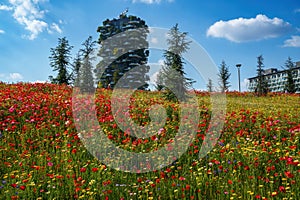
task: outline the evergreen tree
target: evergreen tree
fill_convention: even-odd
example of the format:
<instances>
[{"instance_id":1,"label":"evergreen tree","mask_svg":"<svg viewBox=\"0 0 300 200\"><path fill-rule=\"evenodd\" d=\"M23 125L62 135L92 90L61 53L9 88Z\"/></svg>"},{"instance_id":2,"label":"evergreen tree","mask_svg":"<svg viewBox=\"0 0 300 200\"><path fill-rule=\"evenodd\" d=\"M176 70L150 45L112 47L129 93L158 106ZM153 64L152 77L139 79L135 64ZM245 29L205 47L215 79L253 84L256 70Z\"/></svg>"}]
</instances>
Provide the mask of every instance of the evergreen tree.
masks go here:
<instances>
[{"instance_id":1,"label":"evergreen tree","mask_svg":"<svg viewBox=\"0 0 300 200\"><path fill-rule=\"evenodd\" d=\"M289 93L294 93L296 92L296 88L295 83L293 77L293 69L295 66L291 58L289 56L287 60L285 63L285 67L287 74L287 81L285 85L285 91L287 91Z\"/></svg>"},{"instance_id":2,"label":"evergreen tree","mask_svg":"<svg viewBox=\"0 0 300 200\"><path fill-rule=\"evenodd\" d=\"M255 91L257 94L259 96L267 94L268 90L268 85L266 79L265 81L263 66L264 68L263 60L264 60L262 55L261 55L257 57L257 74L258 78L256 87Z\"/></svg>"},{"instance_id":3,"label":"evergreen tree","mask_svg":"<svg viewBox=\"0 0 300 200\"><path fill-rule=\"evenodd\" d=\"M209 92L213 92L213 84L211 79L208 79L207 88L208 93Z\"/></svg>"},{"instance_id":4,"label":"evergreen tree","mask_svg":"<svg viewBox=\"0 0 300 200\"><path fill-rule=\"evenodd\" d=\"M73 46L70 46L68 40L64 37L58 39L58 46L55 48L50 48L51 56L49 57L50 61L50 66L55 69L52 70L54 71L58 71L57 77L53 79L53 76L49 76L49 78L52 83L61 84L65 84L69 85L71 81L72 78L70 73L69 73L68 69L70 65L71 53Z\"/></svg>"},{"instance_id":5,"label":"evergreen tree","mask_svg":"<svg viewBox=\"0 0 300 200\"><path fill-rule=\"evenodd\" d=\"M157 75L157 79L155 83L155 87L157 91L160 91L164 89L164 84L163 86L164 82L162 71L159 71L161 72Z\"/></svg>"},{"instance_id":6,"label":"evergreen tree","mask_svg":"<svg viewBox=\"0 0 300 200\"><path fill-rule=\"evenodd\" d=\"M79 87L79 71L81 67L81 63L82 57L81 59L80 50L76 55L76 56L73 63L73 68L72 77L73 83L75 87Z\"/></svg>"},{"instance_id":7,"label":"evergreen tree","mask_svg":"<svg viewBox=\"0 0 300 200\"><path fill-rule=\"evenodd\" d=\"M229 73L229 67L227 67L225 61L223 60L219 69L219 75L218 73L219 78L221 91L224 92L228 90L230 86L229 84L230 82L228 81L230 77L231 73Z\"/></svg>"},{"instance_id":8,"label":"evergreen tree","mask_svg":"<svg viewBox=\"0 0 300 200\"><path fill-rule=\"evenodd\" d=\"M95 88L94 87L94 83L93 70L91 61L94 57L92 55L95 48L96 42L94 41L93 40L91 36L89 36L87 40L82 44L83 48L80 51L83 58L83 62L80 67L79 72L78 80L76 81L78 84L80 88L81 92L93 92Z\"/></svg>"},{"instance_id":9,"label":"evergreen tree","mask_svg":"<svg viewBox=\"0 0 300 200\"><path fill-rule=\"evenodd\" d=\"M83 48L81 49L80 50L81 53L84 59L87 57L90 57L91 59L91 56L95 49L96 41L93 40L92 36L89 36L88 39L86 39L84 43L82 43Z\"/></svg>"},{"instance_id":10,"label":"evergreen tree","mask_svg":"<svg viewBox=\"0 0 300 200\"><path fill-rule=\"evenodd\" d=\"M83 59L83 62L79 71L79 83L80 91L84 93L90 93L94 92L95 87L94 86L94 80L92 70L92 65L89 56L88 56Z\"/></svg>"},{"instance_id":11,"label":"evergreen tree","mask_svg":"<svg viewBox=\"0 0 300 200\"><path fill-rule=\"evenodd\" d=\"M165 57L164 65L160 71L158 76L157 85L158 89L163 87L164 91L164 95L166 99L171 100L186 100L186 94L187 90L191 87L194 82L192 79L185 77L184 66L184 60L183 62L182 54L188 50L190 42L186 40L187 32L179 32L178 24L171 28L168 34L169 38L167 40L168 45L168 49L164 53L164 59Z\"/></svg>"}]
</instances>

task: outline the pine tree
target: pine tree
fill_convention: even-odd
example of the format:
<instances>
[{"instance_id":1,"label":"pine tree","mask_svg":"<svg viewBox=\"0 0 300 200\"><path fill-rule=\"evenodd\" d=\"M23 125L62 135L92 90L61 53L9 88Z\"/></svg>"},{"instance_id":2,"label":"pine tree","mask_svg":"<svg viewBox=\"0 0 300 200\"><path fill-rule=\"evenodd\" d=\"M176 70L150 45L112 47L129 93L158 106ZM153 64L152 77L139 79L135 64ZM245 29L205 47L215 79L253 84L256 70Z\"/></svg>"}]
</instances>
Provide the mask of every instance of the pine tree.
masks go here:
<instances>
[{"instance_id":1,"label":"pine tree","mask_svg":"<svg viewBox=\"0 0 300 200\"><path fill-rule=\"evenodd\" d=\"M213 92L213 84L211 79L208 79L207 88L208 93L209 92Z\"/></svg>"},{"instance_id":2,"label":"pine tree","mask_svg":"<svg viewBox=\"0 0 300 200\"><path fill-rule=\"evenodd\" d=\"M83 48L80 51L83 58L83 61L80 67L79 72L78 80L76 81L78 84L80 88L81 92L86 92L90 93L94 91L94 84L93 69L91 61L94 57L92 55L95 48L96 42L94 41L93 40L91 36L89 36L87 40L82 44Z\"/></svg>"},{"instance_id":3,"label":"pine tree","mask_svg":"<svg viewBox=\"0 0 300 200\"><path fill-rule=\"evenodd\" d=\"M69 72L68 68L70 67L71 53L73 46L70 46L68 40L64 37L58 39L58 46L55 48L50 48L51 56L49 57L50 61L50 66L55 69L52 70L54 71L58 71L57 77L53 79L53 76L49 76L49 78L52 83L61 84L65 84L69 85L71 81L72 78L70 73Z\"/></svg>"},{"instance_id":4,"label":"pine tree","mask_svg":"<svg viewBox=\"0 0 300 200\"><path fill-rule=\"evenodd\" d=\"M260 96L267 94L268 90L268 86L267 81L266 82L263 72L264 74L263 66L264 68L263 60L264 60L262 55L261 55L257 57L257 74L258 78L256 87L255 91L259 97Z\"/></svg>"},{"instance_id":5,"label":"pine tree","mask_svg":"<svg viewBox=\"0 0 300 200\"><path fill-rule=\"evenodd\" d=\"M219 69L219 75L218 73L219 78L221 91L224 92L228 90L230 86L229 84L230 82L228 81L230 77L231 73L229 73L229 67L227 67L227 66L224 60L223 60Z\"/></svg>"},{"instance_id":6,"label":"pine tree","mask_svg":"<svg viewBox=\"0 0 300 200\"><path fill-rule=\"evenodd\" d=\"M295 66L291 58L289 56L287 60L285 63L285 67L287 74L287 81L285 85L285 91L287 91L289 93L294 93L296 92L296 88L295 83L293 77L293 69Z\"/></svg>"},{"instance_id":7,"label":"pine tree","mask_svg":"<svg viewBox=\"0 0 300 200\"><path fill-rule=\"evenodd\" d=\"M179 32L178 24L177 24L171 28L168 34L169 38L167 40L168 46L168 50L165 51L164 54L165 61L161 71L160 71L158 76L157 87L162 88L163 86L164 92L164 97L168 100L186 100L186 94L187 90L191 87L194 82L192 79L185 77L184 66L184 62L182 56L182 54L188 50L190 42L186 40L187 32Z\"/></svg>"},{"instance_id":8,"label":"pine tree","mask_svg":"<svg viewBox=\"0 0 300 200\"><path fill-rule=\"evenodd\" d=\"M75 59L74 60L73 65L72 80L75 87L79 87L79 71L81 67L82 62L81 64L82 59L80 54L80 50L76 55Z\"/></svg>"},{"instance_id":9,"label":"pine tree","mask_svg":"<svg viewBox=\"0 0 300 200\"><path fill-rule=\"evenodd\" d=\"M162 72L161 70L159 74L158 72L156 83L155 81L155 87L157 91L160 91L164 89L164 84L163 86L164 82L164 77Z\"/></svg>"},{"instance_id":10,"label":"pine tree","mask_svg":"<svg viewBox=\"0 0 300 200\"><path fill-rule=\"evenodd\" d=\"M89 56L88 56L86 57L85 57L81 66L79 74L79 83L80 91L84 93L90 93L94 92L95 87L94 86L94 80L92 70L92 65Z\"/></svg>"}]
</instances>

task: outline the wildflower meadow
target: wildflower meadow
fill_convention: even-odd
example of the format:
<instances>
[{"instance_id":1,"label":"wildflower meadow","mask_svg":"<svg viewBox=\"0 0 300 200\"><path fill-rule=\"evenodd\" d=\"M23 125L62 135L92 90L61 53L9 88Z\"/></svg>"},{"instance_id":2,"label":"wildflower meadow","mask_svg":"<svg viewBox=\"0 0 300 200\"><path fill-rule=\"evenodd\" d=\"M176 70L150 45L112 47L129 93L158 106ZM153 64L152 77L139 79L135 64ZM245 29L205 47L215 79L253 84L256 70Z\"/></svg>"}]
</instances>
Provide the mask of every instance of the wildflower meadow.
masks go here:
<instances>
[{"instance_id":1,"label":"wildflower meadow","mask_svg":"<svg viewBox=\"0 0 300 200\"><path fill-rule=\"evenodd\" d=\"M112 168L94 157L85 147L75 126L72 108L72 86L43 83L22 83L12 84L0 83L0 199L144 199L296 199L300 199L300 147L299 143L300 133L300 94L270 93L259 98L252 93L226 92L226 110L223 128L216 144L207 155L199 160L199 151L207 133L212 111L209 92L196 92L198 103L199 118L196 125L197 129L195 136L182 156L174 160L171 164L160 169L144 173L134 173ZM111 109L111 101L112 90L106 89L98 89L95 93L95 103L98 120L103 132L112 143L126 151L140 153L155 151L172 142L178 130L180 119L186 117L180 115L180 108L176 102L165 101L161 96L161 92L147 91L135 91L130 98L130 112L126 114L138 125L144 126L150 123L149 112L151 105L160 104L165 108L167 118L163 127L146 138L133 137L121 129L115 121Z\"/></svg>"}]
</instances>

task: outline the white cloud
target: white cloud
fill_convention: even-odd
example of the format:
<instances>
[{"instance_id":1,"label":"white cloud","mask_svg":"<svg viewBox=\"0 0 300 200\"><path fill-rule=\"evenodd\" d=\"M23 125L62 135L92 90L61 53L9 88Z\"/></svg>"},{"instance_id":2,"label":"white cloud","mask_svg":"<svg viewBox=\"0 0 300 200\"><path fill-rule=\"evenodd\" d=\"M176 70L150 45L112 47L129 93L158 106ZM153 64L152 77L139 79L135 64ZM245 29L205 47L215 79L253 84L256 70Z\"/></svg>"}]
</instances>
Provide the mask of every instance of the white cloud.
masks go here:
<instances>
[{"instance_id":1,"label":"white cloud","mask_svg":"<svg viewBox=\"0 0 300 200\"><path fill-rule=\"evenodd\" d=\"M33 83L47 83L47 81L35 80L37 81L30 82Z\"/></svg>"},{"instance_id":2,"label":"white cloud","mask_svg":"<svg viewBox=\"0 0 300 200\"><path fill-rule=\"evenodd\" d=\"M157 81L157 77L160 71L160 70L164 65L164 61L163 59L159 59L156 63L149 63L150 67L150 83L156 83Z\"/></svg>"},{"instance_id":3,"label":"white cloud","mask_svg":"<svg viewBox=\"0 0 300 200\"><path fill-rule=\"evenodd\" d=\"M291 36L291 39L287 39L284 43L283 47L300 47L300 36Z\"/></svg>"},{"instance_id":4,"label":"white cloud","mask_svg":"<svg viewBox=\"0 0 300 200\"><path fill-rule=\"evenodd\" d=\"M149 41L153 44L157 44L158 43L158 39L155 37L151 38L151 41Z\"/></svg>"},{"instance_id":5,"label":"white cloud","mask_svg":"<svg viewBox=\"0 0 300 200\"><path fill-rule=\"evenodd\" d=\"M162 2L162 0L132 0L132 3L139 3L154 4L158 4ZM167 0L165 1L170 3L174 1L175 0Z\"/></svg>"},{"instance_id":6,"label":"white cloud","mask_svg":"<svg viewBox=\"0 0 300 200\"><path fill-rule=\"evenodd\" d=\"M13 9L13 8L6 5L0 5L0 10L9 11Z\"/></svg>"},{"instance_id":7,"label":"white cloud","mask_svg":"<svg viewBox=\"0 0 300 200\"><path fill-rule=\"evenodd\" d=\"M156 72L150 76L150 82L152 83L156 83L157 81L157 79L159 72Z\"/></svg>"},{"instance_id":8,"label":"white cloud","mask_svg":"<svg viewBox=\"0 0 300 200\"><path fill-rule=\"evenodd\" d=\"M44 11L39 10L38 5L37 6L38 1L24 0L9 0L9 1L12 5L14 7L14 11L13 16L17 21L17 22L22 25L26 27L24 28L30 32L30 35L27 37L31 40L35 39L38 35L40 33L44 31L44 29L48 27L48 24L44 21L42 19L44 16Z\"/></svg>"},{"instance_id":9,"label":"white cloud","mask_svg":"<svg viewBox=\"0 0 300 200\"><path fill-rule=\"evenodd\" d=\"M244 79L241 83L241 90L244 91L248 91L249 81L248 79Z\"/></svg>"},{"instance_id":10,"label":"white cloud","mask_svg":"<svg viewBox=\"0 0 300 200\"><path fill-rule=\"evenodd\" d=\"M207 36L219 38L224 38L231 41L236 42L258 41L259 40L278 37L283 34L288 32L291 28L290 24L281 19L276 17L271 19L264 15L260 14L253 18L240 18L227 21L219 21L210 26L207 32Z\"/></svg>"},{"instance_id":11,"label":"white cloud","mask_svg":"<svg viewBox=\"0 0 300 200\"><path fill-rule=\"evenodd\" d=\"M23 76L19 73L18 73L14 72L16 73L2 74L4 73L0 74L0 76L1 80L0 81L12 82L15 81L19 81L23 80Z\"/></svg>"},{"instance_id":12,"label":"white cloud","mask_svg":"<svg viewBox=\"0 0 300 200\"><path fill-rule=\"evenodd\" d=\"M47 11L39 9L39 3L41 3L46 1L48 0L9 0L10 6L4 5L0 6L4 9L13 11L12 15L17 22L21 25L25 27L25 29L29 31L30 34L25 37L31 40L34 40L38 35L46 30L51 30L60 33L62 32L60 28L56 23L51 23L53 24L49 26L47 22L44 19L44 15Z\"/></svg>"},{"instance_id":13,"label":"white cloud","mask_svg":"<svg viewBox=\"0 0 300 200\"><path fill-rule=\"evenodd\" d=\"M50 27L50 29L48 29L48 31L51 35L53 32L54 31L58 33L62 33L62 31L58 24L54 23L52 23Z\"/></svg>"},{"instance_id":14,"label":"white cloud","mask_svg":"<svg viewBox=\"0 0 300 200\"><path fill-rule=\"evenodd\" d=\"M158 62L159 67L160 66L164 66L165 62L163 59L159 59Z\"/></svg>"},{"instance_id":15,"label":"white cloud","mask_svg":"<svg viewBox=\"0 0 300 200\"><path fill-rule=\"evenodd\" d=\"M5 32L5 31L0 29L0 34L4 34Z\"/></svg>"},{"instance_id":16,"label":"white cloud","mask_svg":"<svg viewBox=\"0 0 300 200\"><path fill-rule=\"evenodd\" d=\"M19 73L10 73L8 77L8 79L13 81L18 80L22 80L23 78L23 76Z\"/></svg>"}]
</instances>

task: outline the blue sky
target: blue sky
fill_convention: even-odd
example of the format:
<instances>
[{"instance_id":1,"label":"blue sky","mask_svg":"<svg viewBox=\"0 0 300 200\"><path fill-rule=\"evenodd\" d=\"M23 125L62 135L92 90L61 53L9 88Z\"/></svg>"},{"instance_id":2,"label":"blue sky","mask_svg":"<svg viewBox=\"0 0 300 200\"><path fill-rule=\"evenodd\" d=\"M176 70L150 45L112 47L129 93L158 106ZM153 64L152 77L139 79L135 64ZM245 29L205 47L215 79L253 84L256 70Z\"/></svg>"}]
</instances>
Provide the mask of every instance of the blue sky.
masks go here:
<instances>
[{"instance_id":1,"label":"blue sky","mask_svg":"<svg viewBox=\"0 0 300 200\"><path fill-rule=\"evenodd\" d=\"M230 90L238 90L236 63L242 63L241 74L242 89L245 90L246 83L245 79L256 75L257 56L263 54L265 68L275 67L281 69L289 55L295 61L300 61L300 0L267 0L263 1L259 0L245 1L241 0L221 1L213 0L209 1L189 0L89 0L0 0L0 80L8 82L24 81L25 82L46 81L49 75L55 75L49 65L50 48L56 47L58 38L65 37L69 40L70 44L74 46L73 53L76 54L82 43L90 34L96 40L99 36L96 31L98 26L106 19L110 19L116 17L127 8L129 8L129 15L136 15L145 20L149 27L171 28L178 22L180 30L185 32L205 49L217 66L224 60L229 67L231 74L230 80L231 84ZM162 58L152 56L151 62L157 62ZM195 84L195 88L205 88L204 83ZM187 70L189 77L196 78L192 71Z\"/></svg>"}]
</instances>

